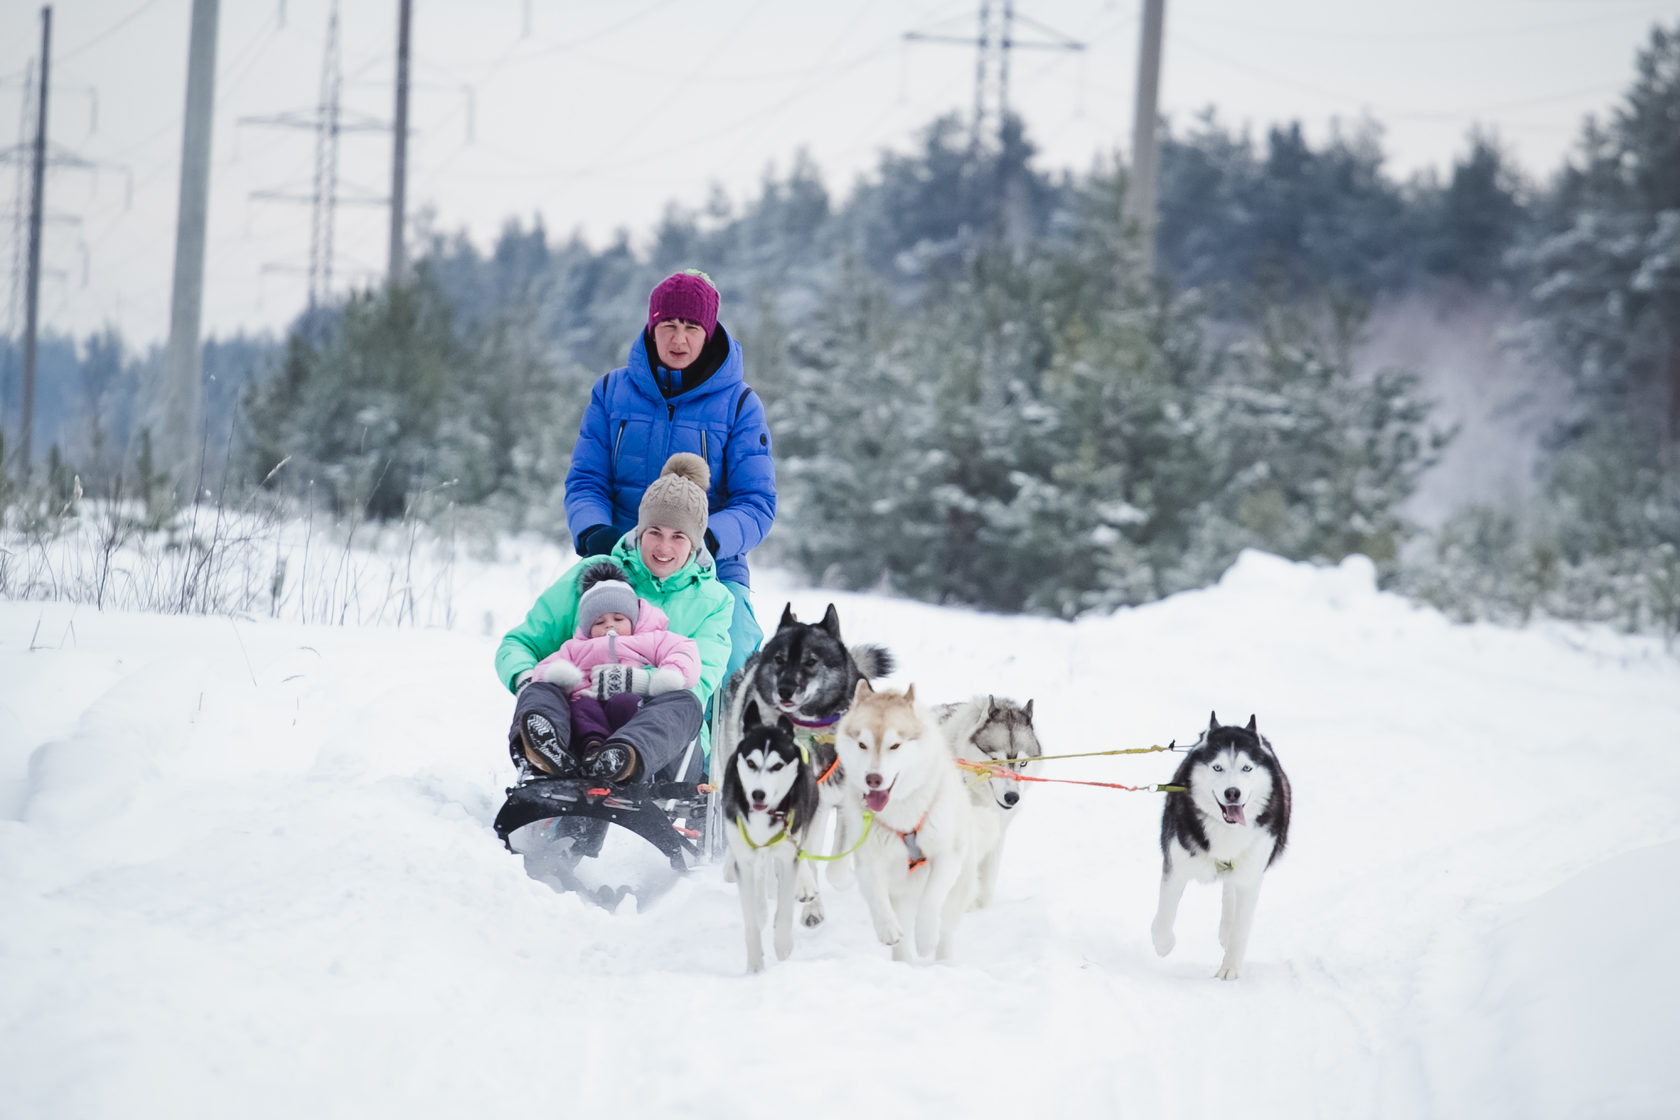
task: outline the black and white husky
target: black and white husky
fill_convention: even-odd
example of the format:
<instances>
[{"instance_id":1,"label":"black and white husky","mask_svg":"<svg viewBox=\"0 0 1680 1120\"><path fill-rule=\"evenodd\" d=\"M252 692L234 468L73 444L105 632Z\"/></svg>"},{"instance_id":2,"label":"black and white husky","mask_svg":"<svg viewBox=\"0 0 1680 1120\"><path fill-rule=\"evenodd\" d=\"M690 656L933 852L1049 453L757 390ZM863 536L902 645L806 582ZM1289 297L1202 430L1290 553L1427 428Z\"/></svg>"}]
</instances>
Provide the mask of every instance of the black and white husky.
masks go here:
<instances>
[{"instance_id":1,"label":"black and white husky","mask_svg":"<svg viewBox=\"0 0 1680 1120\"><path fill-rule=\"evenodd\" d=\"M1163 812L1161 837L1164 865L1158 908L1152 927L1153 945L1160 956L1168 955L1175 946L1174 923L1179 902L1189 880L1220 881L1223 889L1219 939L1225 955L1215 977L1228 981L1239 978L1264 872L1286 847L1291 809L1291 786L1268 741L1260 735L1253 715L1246 727L1222 726L1214 713L1208 731L1178 767L1171 784L1186 787L1184 792L1168 792Z\"/></svg>"},{"instance_id":2,"label":"black and white husky","mask_svg":"<svg viewBox=\"0 0 1680 1120\"><path fill-rule=\"evenodd\" d=\"M868 643L848 648L841 637L838 613L832 603L819 623L800 623L789 602L774 633L730 681L724 699L722 744L731 745L740 741L747 707L756 703L761 712L787 718L817 768L820 798L812 833L813 843L821 844L831 816L838 816L834 852L846 852L861 825L861 815L847 797L834 745L834 728L851 704L858 682L892 673L894 660L884 648ZM825 919L814 870L808 863L801 863L799 896L803 905L802 924L818 926ZM849 860L829 861L829 881L845 887L850 881ZM714 785L728 769L728 751L714 751ZM726 861L725 879L732 873Z\"/></svg>"},{"instance_id":3,"label":"black and white husky","mask_svg":"<svg viewBox=\"0 0 1680 1120\"><path fill-rule=\"evenodd\" d=\"M757 972L764 968L762 933L765 923L766 889L773 885L775 893L774 947L778 960L786 960L792 949L793 906L797 868L818 807L816 776L807 753L796 744L792 723L783 715L772 725L762 724L757 704L749 704L744 714L744 728L724 778L721 795L729 857L736 873L745 930L748 971Z\"/></svg>"},{"instance_id":4,"label":"black and white husky","mask_svg":"<svg viewBox=\"0 0 1680 1120\"><path fill-rule=\"evenodd\" d=\"M970 763L1002 764L1016 774L1037 772L1035 762L1043 753L1033 725L1033 701L1022 704L988 695L961 703L940 705L934 710L957 759ZM964 776L974 813L974 841L977 854L978 881L975 887L974 904L977 908L988 906L992 900L1007 830L1017 817L1023 783L1004 773L965 772Z\"/></svg>"}]
</instances>

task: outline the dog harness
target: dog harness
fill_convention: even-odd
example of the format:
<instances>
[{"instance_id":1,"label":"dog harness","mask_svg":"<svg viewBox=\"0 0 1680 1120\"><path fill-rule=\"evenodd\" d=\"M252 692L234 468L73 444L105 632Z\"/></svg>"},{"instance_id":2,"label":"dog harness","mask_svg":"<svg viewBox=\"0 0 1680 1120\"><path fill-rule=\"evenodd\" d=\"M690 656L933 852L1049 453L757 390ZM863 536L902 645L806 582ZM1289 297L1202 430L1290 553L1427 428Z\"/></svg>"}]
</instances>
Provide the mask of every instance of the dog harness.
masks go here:
<instances>
[{"instance_id":1,"label":"dog harness","mask_svg":"<svg viewBox=\"0 0 1680 1120\"><path fill-rule=\"evenodd\" d=\"M754 843L749 836L746 828L744 815L736 818L742 840L754 851L760 850L774 846L789 836L789 830L793 826L795 813L791 810L784 816L779 812L769 813L769 818L773 824L778 818L783 818L783 827L767 841L762 844Z\"/></svg>"},{"instance_id":2,"label":"dog harness","mask_svg":"<svg viewBox=\"0 0 1680 1120\"><path fill-rule=\"evenodd\" d=\"M813 722L802 721L787 717L796 728L795 741L808 763L812 753L820 753L817 748L826 747L833 748L836 740L833 728L840 718L839 712L825 720ZM839 759L837 751L833 758L817 779L818 786L825 785L839 770Z\"/></svg>"},{"instance_id":3,"label":"dog harness","mask_svg":"<svg viewBox=\"0 0 1680 1120\"><path fill-rule=\"evenodd\" d=\"M926 864L927 859L920 849L917 837L931 810L931 803L915 828L907 832L893 830L907 846L908 871L913 871Z\"/></svg>"}]
</instances>

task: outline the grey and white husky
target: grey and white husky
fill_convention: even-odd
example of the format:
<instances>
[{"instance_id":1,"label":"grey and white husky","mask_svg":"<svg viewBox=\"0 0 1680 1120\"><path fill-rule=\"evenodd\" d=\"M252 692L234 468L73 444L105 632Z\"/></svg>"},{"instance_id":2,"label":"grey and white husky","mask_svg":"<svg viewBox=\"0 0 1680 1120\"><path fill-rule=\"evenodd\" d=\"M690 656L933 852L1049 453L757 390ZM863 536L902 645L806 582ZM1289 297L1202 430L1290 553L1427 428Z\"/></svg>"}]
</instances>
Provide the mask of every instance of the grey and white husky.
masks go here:
<instances>
[{"instance_id":1,"label":"grey and white husky","mask_svg":"<svg viewBox=\"0 0 1680 1120\"><path fill-rule=\"evenodd\" d=\"M1158 907L1152 926L1152 940L1158 955L1167 956L1175 946L1174 924L1178 906L1189 880L1219 881L1223 889L1219 939L1225 953L1215 977L1225 980L1237 980L1243 962L1263 876L1286 846L1291 810L1290 784L1270 744L1259 732L1253 715L1246 727L1221 725L1213 713L1208 731L1180 764L1171 782L1187 790L1168 793L1163 811L1161 841L1164 864Z\"/></svg>"},{"instance_id":2,"label":"grey and white husky","mask_svg":"<svg viewBox=\"0 0 1680 1120\"><path fill-rule=\"evenodd\" d=\"M989 695L960 703L940 705L934 710L957 759L968 762L1002 764L1015 773L1036 773L1036 761L1043 753L1033 725L1033 700L1022 704ZM993 900L1006 832L1016 818L1023 784L1005 774L984 775L975 771L964 774L974 814L974 840L977 856L978 881L975 887L974 906L987 907Z\"/></svg>"},{"instance_id":3,"label":"grey and white husky","mask_svg":"<svg viewBox=\"0 0 1680 1120\"><path fill-rule=\"evenodd\" d=\"M771 726L761 723L758 705L750 702L745 712L743 736L735 748L721 790L726 839L737 878L745 931L748 970L755 973L764 967L762 934L765 923L766 887L775 889L774 946L777 958L784 961L791 953L796 872L817 808L816 776L807 753L796 746L792 723L783 715Z\"/></svg>"},{"instance_id":4,"label":"grey and white husky","mask_svg":"<svg viewBox=\"0 0 1680 1120\"><path fill-rule=\"evenodd\" d=\"M830 603L820 623L800 623L789 602L775 631L727 684L723 705L723 732L717 739L726 748L713 751L713 785L720 785L734 744L740 741L747 706L756 703L765 718L784 717L792 724L795 736L808 750L819 777L819 804L812 824L811 843L821 846L832 816L837 818L834 852L845 852L861 827L861 815L853 799L848 799L834 744L834 727L850 707L858 682L891 674L894 659L883 647L869 643L848 647L842 639L837 609ZM799 869L802 923L809 927L822 923L825 914L811 862L801 861ZM849 860L829 861L829 880L840 886L850 885ZM735 872L726 857L724 875L728 881Z\"/></svg>"}]
</instances>

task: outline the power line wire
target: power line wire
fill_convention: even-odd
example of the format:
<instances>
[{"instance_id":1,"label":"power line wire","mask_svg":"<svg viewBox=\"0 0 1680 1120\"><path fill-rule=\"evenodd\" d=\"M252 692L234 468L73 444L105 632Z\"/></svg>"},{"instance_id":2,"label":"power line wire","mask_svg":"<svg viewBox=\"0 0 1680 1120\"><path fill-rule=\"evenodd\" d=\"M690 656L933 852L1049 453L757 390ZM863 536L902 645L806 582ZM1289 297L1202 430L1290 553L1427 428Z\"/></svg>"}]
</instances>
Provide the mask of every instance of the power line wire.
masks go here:
<instances>
[{"instance_id":1,"label":"power line wire","mask_svg":"<svg viewBox=\"0 0 1680 1120\"><path fill-rule=\"evenodd\" d=\"M1423 109L1374 100L1368 97L1337 90L1274 72L1219 52L1177 33L1169 35L1173 45L1189 48L1192 52L1281 85L1291 86L1329 99L1407 119L1454 120L1489 112L1500 112L1561 102L1618 90L1622 88L1620 84L1604 83L1571 91L1538 96L1518 101L1498 104L1457 108L1450 110Z\"/></svg>"},{"instance_id":2,"label":"power line wire","mask_svg":"<svg viewBox=\"0 0 1680 1120\"><path fill-rule=\"evenodd\" d=\"M1506 38L1603 26L1607 19L1647 19L1641 13L1622 11L1606 16L1600 14L1589 18L1547 23L1511 26L1484 25L1478 27L1413 31L1379 28L1363 31L1331 31L1276 24L1259 24L1221 20L1216 24L1219 30L1274 36L1297 40L1311 40L1331 42L1450 42L1489 38ZM1214 25L1204 21L1198 21L1192 16L1187 22L1191 25L1211 29Z\"/></svg>"},{"instance_id":3,"label":"power line wire","mask_svg":"<svg viewBox=\"0 0 1680 1120\"><path fill-rule=\"evenodd\" d=\"M156 4L158 0L146 0L139 7L102 32L78 46L57 56L54 60L54 65L62 64L100 43L132 22Z\"/></svg>"}]
</instances>

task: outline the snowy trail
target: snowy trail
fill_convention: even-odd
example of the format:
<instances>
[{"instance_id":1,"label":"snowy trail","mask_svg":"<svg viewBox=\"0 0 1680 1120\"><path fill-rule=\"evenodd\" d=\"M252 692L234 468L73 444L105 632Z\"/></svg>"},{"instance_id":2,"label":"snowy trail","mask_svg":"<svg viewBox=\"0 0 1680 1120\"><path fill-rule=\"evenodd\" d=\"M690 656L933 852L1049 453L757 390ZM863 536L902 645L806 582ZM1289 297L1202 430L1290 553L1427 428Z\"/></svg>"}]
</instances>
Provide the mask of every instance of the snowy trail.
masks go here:
<instances>
[{"instance_id":1,"label":"snowy trail","mask_svg":"<svg viewBox=\"0 0 1680 1120\"><path fill-rule=\"evenodd\" d=\"M1680 1025L1667 931L1680 919L1679 660L1652 642L1593 631L1459 627L1375 590L1361 560L1327 572L1249 553L1218 587L1080 624L1000 617L762 582L760 615L839 604L847 639L887 642L921 695L947 700L986 690L1034 700L1048 751L1088 750L1190 739L1215 707L1227 721L1257 715L1293 779L1297 812L1289 850L1267 879L1243 980L1217 984L1217 891L1193 885L1181 909L1175 954L1161 961L1148 944L1159 870L1157 797L1071 787L1032 787L1012 835L995 906L966 919L952 964L911 968L890 962L856 893L827 890L828 924L797 933L793 959L745 977L737 899L711 867L682 880L650 912L609 914L531 881L488 831L509 772L500 743L509 703L489 668L495 633L527 605L540 569L477 585L487 633L354 630L80 611L64 605L0 602L0 1114L34 1117L464 1115L572 1112L727 1117L922 1111L1096 1116L1327 1116L1658 1116L1680 1112L1680 1073L1658 1048ZM1171 756L1056 764L1053 775L1136 782L1165 780Z\"/></svg>"}]
</instances>

